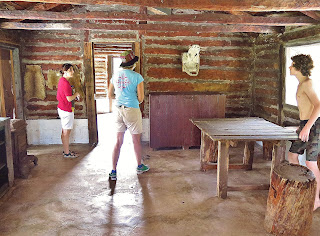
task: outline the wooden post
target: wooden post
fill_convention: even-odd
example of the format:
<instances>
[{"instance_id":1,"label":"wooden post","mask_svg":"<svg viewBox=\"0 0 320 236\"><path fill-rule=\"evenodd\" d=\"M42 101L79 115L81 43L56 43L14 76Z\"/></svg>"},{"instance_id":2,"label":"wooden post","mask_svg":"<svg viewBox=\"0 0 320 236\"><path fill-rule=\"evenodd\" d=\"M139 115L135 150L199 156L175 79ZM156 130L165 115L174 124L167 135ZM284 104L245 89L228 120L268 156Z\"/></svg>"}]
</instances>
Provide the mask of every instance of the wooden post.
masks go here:
<instances>
[{"instance_id":1,"label":"wooden post","mask_svg":"<svg viewBox=\"0 0 320 236\"><path fill-rule=\"evenodd\" d=\"M316 188L316 182L313 173L307 168L303 166L288 163L284 162L279 165L274 167L271 177L271 181L267 203L267 208L264 225L267 232L277 235L304 236L309 235L312 222L314 199Z\"/></svg>"},{"instance_id":2,"label":"wooden post","mask_svg":"<svg viewBox=\"0 0 320 236\"><path fill-rule=\"evenodd\" d=\"M217 177L217 193L218 197L220 197L224 199L227 197L228 174L229 160L229 141L218 141L218 158Z\"/></svg>"},{"instance_id":3,"label":"wooden post","mask_svg":"<svg viewBox=\"0 0 320 236\"><path fill-rule=\"evenodd\" d=\"M243 164L245 165L249 165L249 168L246 170L252 170L253 157L254 151L254 146L255 142L253 141L247 141L245 142L244 153Z\"/></svg>"},{"instance_id":4,"label":"wooden post","mask_svg":"<svg viewBox=\"0 0 320 236\"><path fill-rule=\"evenodd\" d=\"M92 47L92 43L88 42L84 42L84 69L86 89L86 99L87 111L88 119L89 139L89 143L93 145L97 144L98 142L97 120L96 111L96 104L94 96L95 85L93 69Z\"/></svg>"},{"instance_id":5,"label":"wooden post","mask_svg":"<svg viewBox=\"0 0 320 236\"><path fill-rule=\"evenodd\" d=\"M110 55L108 55L107 60L107 74L108 72L107 79L107 98L109 102L109 113L112 113L112 107L113 99L111 98L109 98L109 88L112 76L113 57Z\"/></svg>"}]
</instances>

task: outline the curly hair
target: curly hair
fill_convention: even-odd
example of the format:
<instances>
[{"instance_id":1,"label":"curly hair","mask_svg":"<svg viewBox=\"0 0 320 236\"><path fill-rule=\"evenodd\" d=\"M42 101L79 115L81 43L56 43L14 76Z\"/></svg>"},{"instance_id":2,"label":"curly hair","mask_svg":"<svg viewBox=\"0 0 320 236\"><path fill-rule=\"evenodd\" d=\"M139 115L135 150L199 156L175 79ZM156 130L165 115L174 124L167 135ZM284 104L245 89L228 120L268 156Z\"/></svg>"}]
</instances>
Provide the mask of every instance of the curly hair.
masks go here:
<instances>
[{"instance_id":1,"label":"curly hair","mask_svg":"<svg viewBox=\"0 0 320 236\"><path fill-rule=\"evenodd\" d=\"M298 54L300 55L296 55L290 58L293 62L293 67L294 67L299 71L301 72L303 76L310 76L311 74L311 69L313 69L314 65L313 66L313 61L310 55Z\"/></svg>"}]
</instances>

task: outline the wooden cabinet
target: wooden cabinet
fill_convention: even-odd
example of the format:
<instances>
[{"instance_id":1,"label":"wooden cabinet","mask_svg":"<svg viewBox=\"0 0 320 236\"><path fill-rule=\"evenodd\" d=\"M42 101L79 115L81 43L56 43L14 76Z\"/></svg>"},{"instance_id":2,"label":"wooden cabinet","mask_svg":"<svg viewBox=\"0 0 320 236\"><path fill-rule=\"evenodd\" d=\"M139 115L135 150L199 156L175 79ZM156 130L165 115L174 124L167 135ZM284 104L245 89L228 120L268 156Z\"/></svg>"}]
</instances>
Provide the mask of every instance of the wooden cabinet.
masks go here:
<instances>
[{"instance_id":1,"label":"wooden cabinet","mask_svg":"<svg viewBox=\"0 0 320 236\"><path fill-rule=\"evenodd\" d=\"M31 155L27 155L27 136L26 127L27 125L25 121L20 119L11 119L10 122L11 128L12 148L13 152L13 156L14 174L15 178L28 178L28 176L31 170L37 163L37 159L35 156Z\"/></svg>"},{"instance_id":2,"label":"wooden cabinet","mask_svg":"<svg viewBox=\"0 0 320 236\"><path fill-rule=\"evenodd\" d=\"M10 120L11 119L7 118L0 117L0 197L2 197L13 184L14 178L13 166L12 149L11 143L10 124Z\"/></svg>"},{"instance_id":3,"label":"wooden cabinet","mask_svg":"<svg viewBox=\"0 0 320 236\"><path fill-rule=\"evenodd\" d=\"M179 147L188 148L192 146L200 146L201 134L200 130L190 122L190 118L225 118L225 108L226 96L221 94L199 93L152 93L149 95L150 115L150 147L156 149L166 147Z\"/></svg>"}]
</instances>

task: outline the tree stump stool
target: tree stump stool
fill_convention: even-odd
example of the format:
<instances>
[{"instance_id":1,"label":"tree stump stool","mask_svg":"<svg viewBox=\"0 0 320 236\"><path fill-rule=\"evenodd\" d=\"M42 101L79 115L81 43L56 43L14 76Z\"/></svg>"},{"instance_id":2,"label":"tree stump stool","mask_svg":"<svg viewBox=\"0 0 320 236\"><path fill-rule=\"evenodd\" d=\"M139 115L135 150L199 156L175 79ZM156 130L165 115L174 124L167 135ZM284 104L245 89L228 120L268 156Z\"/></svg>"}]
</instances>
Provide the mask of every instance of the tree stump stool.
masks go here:
<instances>
[{"instance_id":1,"label":"tree stump stool","mask_svg":"<svg viewBox=\"0 0 320 236\"><path fill-rule=\"evenodd\" d=\"M312 222L313 211L316 186L315 178L312 172L307 168L303 166L287 163L289 162L284 162L274 168L271 174L271 180L267 204L267 209L265 219L265 229L270 233L277 235L286 235L291 236L295 235L304 236L309 235Z\"/></svg>"}]
</instances>

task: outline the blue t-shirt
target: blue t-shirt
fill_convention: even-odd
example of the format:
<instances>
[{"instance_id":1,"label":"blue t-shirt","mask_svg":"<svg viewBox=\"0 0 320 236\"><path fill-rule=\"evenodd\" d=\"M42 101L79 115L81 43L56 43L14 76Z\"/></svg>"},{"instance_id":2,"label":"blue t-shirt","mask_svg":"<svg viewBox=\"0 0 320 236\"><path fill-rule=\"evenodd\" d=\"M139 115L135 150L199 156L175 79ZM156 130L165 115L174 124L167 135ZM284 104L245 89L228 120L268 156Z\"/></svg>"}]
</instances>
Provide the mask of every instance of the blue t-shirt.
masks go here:
<instances>
[{"instance_id":1,"label":"blue t-shirt","mask_svg":"<svg viewBox=\"0 0 320 236\"><path fill-rule=\"evenodd\" d=\"M139 103L137 95L137 85L144 81L143 77L140 74L128 69L124 69L116 73L112 76L111 83L114 85L116 98L116 105L118 106L123 105L127 107L138 108L139 108Z\"/></svg>"}]
</instances>

